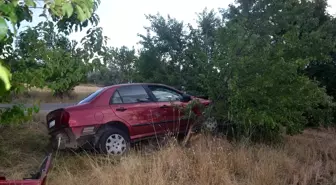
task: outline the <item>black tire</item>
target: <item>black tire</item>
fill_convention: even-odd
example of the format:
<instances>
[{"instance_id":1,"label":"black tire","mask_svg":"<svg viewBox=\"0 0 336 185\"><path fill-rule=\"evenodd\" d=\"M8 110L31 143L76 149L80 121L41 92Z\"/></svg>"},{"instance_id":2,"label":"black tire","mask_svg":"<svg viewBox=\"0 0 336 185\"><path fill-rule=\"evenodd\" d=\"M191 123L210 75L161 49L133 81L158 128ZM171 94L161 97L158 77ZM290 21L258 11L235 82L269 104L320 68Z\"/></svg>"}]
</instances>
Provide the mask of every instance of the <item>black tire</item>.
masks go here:
<instances>
[{"instance_id":1,"label":"black tire","mask_svg":"<svg viewBox=\"0 0 336 185\"><path fill-rule=\"evenodd\" d=\"M98 144L99 148L99 151L102 153L112 155L123 155L128 153L130 149L130 139L128 134L123 131L116 128L108 128L102 135L100 139ZM110 147L113 149L108 149ZM122 148L126 147L125 148L125 149ZM119 139L119 143L118 141Z\"/></svg>"}]
</instances>

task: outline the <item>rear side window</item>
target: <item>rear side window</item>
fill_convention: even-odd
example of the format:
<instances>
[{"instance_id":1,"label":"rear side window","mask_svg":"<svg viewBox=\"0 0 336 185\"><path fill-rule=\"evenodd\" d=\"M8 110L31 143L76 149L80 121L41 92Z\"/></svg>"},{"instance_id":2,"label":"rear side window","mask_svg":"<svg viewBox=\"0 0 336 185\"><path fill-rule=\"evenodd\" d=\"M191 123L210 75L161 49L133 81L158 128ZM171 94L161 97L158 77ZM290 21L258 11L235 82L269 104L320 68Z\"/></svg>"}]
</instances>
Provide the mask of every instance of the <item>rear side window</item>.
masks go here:
<instances>
[{"instance_id":1,"label":"rear side window","mask_svg":"<svg viewBox=\"0 0 336 185\"><path fill-rule=\"evenodd\" d=\"M104 88L100 88L102 89L99 89L95 92L91 94L79 102L78 105L91 102L94 98L95 98L102 92Z\"/></svg>"},{"instance_id":2,"label":"rear side window","mask_svg":"<svg viewBox=\"0 0 336 185\"><path fill-rule=\"evenodd\" d=\"M145 89L141 86L123 86L125 87L121 87L116 90L111 99L111 103L113 104L126 103L133 103L146 102L150 102L150 98L147 93Z\"/></svg>"},{"instance_id":3,"label":"rear side window","mask_svg":"<svg viewBox=\"0 0 336 185\"><path fill-rule=\"evenodd\" d=\"M118 91L115 91L115 92L112 97L111 102L112 103L116 104L120 104L123 103L120 95Z\"/></svg>"}]
</instances>

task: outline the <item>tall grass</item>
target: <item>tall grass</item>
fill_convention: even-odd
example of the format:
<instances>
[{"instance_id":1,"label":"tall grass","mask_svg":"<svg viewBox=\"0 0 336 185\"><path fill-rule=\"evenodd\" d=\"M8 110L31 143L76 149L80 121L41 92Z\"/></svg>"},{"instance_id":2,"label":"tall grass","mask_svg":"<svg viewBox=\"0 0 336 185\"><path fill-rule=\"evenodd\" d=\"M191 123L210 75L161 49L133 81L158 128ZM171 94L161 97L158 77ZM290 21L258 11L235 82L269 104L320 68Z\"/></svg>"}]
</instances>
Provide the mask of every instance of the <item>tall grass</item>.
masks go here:
<instances>
[{"instance_id":1,"label":"tall grass","mask_svg":"<svg viewBox=\"0 0 336 185\"><path fill-rule=\"evenodd\" d=\"M316 131L306 130L303 135L286 138L286 142L277 146L256 145L245 143L229 143L226 139L207 136L202 135L194 136L190 146L186 148L181 146L175 142L171 141L157 151L149 152L134 152L128 156L118 159L109 157L88 155L84 154L57 158L54 169L50 175L50 184L89 184L109 184L132 185L166 185L170 184L199 185L235 184L254 185L276 185L293 184L297 185L326 184L336 184L336 134L335 130Z\"/></svg>"},{"instance_id":2,"label":"tall grass","mask_svg":"<svg viewBox=\"0 0 336 185\"><path fill-rule=\"evenodd\" d=\"M202 135L193 135L188 146L184 147L173 139L168 139L158 143L158 140L141 145L141 150L134 150L127 156L118 158L84 152L75 153L69 152L60 152L53 158L53 167L50 172L48 182L52 185L76 185L82 184L91 185L102 184L125 185L203 185L282 185L286 184L305 185L312 185L319 184L328 185L336 184L336 129L326 129L320 130L307 130L301 135L286 137L284 142L274 146L241 142L237 143L228 142L225 138ZM36 168L42 159L47 137L38 121L20 127L10 128L0 134L0 148L6 148L0 155L0 171L13 180L26 176Z\"/></svg>"},{"instance_id":3,"label":"tall grass","mask_svg":"<svg viewBox=\"0 0 336 185\"><path fill-rule=\"evenodd\" d=\"M31 172L35 172L44 156L46 151L46 147L48 143L48 137L46 133L46 128L42 121L46 117L43 115L35 115L33 121L27 123L23 125L14 125L3 127L0 126L0 176L4 175L13 179L20 179L24 177L28 177Z\"/></svg>"}]
</instances>

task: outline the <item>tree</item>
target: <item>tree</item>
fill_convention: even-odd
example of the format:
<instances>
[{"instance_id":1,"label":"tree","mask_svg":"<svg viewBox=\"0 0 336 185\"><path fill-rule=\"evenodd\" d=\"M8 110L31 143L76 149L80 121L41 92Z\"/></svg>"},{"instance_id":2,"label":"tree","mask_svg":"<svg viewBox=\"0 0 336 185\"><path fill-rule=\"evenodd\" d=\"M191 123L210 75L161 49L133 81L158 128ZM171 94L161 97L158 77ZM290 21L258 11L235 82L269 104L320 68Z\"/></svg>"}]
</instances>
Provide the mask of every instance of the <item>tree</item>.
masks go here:
<instances>
[{"instance_id":1,"label":"tree","mask_svg":"<svg viewBox=\"0 0 336 185\"><path fill-rule=\"evenodd\" d=\"M217 18L214 12L205 10L199 14L198 28L189 27L187 32L183 24L172 18L165 19L159 15L148 17L152 25L147 30L148 35L140 35L142 39L141 43L143 47L140 51L139 61L135 65L137 74L141 80L164 83L172 85L187 85L188 91L199 93L207 93L214 102L215 116L234 130L234 134L255 139L276 139L283 131L288 134L300 133L313 119L314 125L327 125L333 122L330 113L334 106L332 100L318 82L308 77L305 71L311 68L314 62L331 64L331 54L335 50L334 18L326 13L326 2L322 0L310 1L291 0L287 1L257 0L242 0L221 11L222 19Z\"/></svg>"},{"instance_id":2,"label":"tree","mask_svg":"<svg viewBox=\"0 0 336 185\"><path fill-rule=\"evenodd\" d=\"M13 50L11 46L16 30L20 27L20 23L24 20L28 21L32 21L32 12L29 8L36 8L36 0L26 0L22 1L0 0L0 48L2 61L0 61L0 98L2 101L7 99L10 91L15 92L19 91L22 86L19 84L12 85L10 70L8 70L8 62L16 56L10 56ZM61 0L53 1L45 0L44 11L43 15L47 17L47 11L54 21L58 22L59 28L65 30L74 26L82 28L88 25L87 19L93 23L98 24L98 16L93 13L95 11L100 1L88 0ZM26 111L29 117L33 111L37 112L36 108L23 109L22 106L14 106L12 109L0 110L0 123L3 124L7 122L12 122L14 118L26 118L24 111ZM12 30L8 28L12 26ZM68 29L68 33L72 30Z\"/></svg>"},{"instance_id":3,"label":"tree","mask_svg":"<svg viewBox=\"0 0 336 185\"><path fill-rule=\"evenodd\" d=\"M133 81L133 77L134 69L133 67L135 62L137 59L134 48L132 49L127 48L126 46L123 46L119 48L110 48L110 54L109 58L105 57L105 61L110 69L117 69L117 70L119 74L119 80L115 83L129 83Z\"/></svg>"},{"instance_id":4,"label":"tree","mask_svg":"<svg viewBox=\"0 0 336 185\"><path fill-rule=\"evenodd\" d=\"M187 37L187 48L185 52L185 61L183 66L182 71L187 82L185 85L187 91L192 94L197 95L203 95L208 94L208 89L213 88L210 80L212 75L218 75L214 62L216 58L216 51L215 47L217 31L220 26L220 20L215 13L214 10L209 10L205 9L200 13L198 14L197 27L196 29L189 25L189 33Z\"/></svg>"},{"instance_id":5,"label":"tree","mask_svg":"<svg viewBox=\"0 0 336 185\"><path fill-rule=\"evenodd\" d=\"M183 86L190 93L196 95L206 94L210 84L208 80L209 75L217 75L214 66L215 52L215 46L217 31L220 25L220 19L215 14L213 10L209 11L205 8L204 11L198 14L198 27L194 28L189 25L187 26L182 22L170 17L165 18L159 14L146 16L151 23L151 27L146 27L147 35L138 35L143 39L139 42L144 46L140 50L139 59L136 63L136 77L138 81L144 81L166 83L175 86L179 88Z\"/></svg>"},{"instance_id":6,"label":"tree","mask_svg":"<svg viewBox=\"0 0 336 185\"><path fill-rule=\"evenodd\" d=\"M217 86L227 93L223 101L227 105L225 109L221 109L223 119L234 124L237 134L259 139L265 138L269 139L279 135L283 131L289 134L300 133L307 125L312 115L317 124L331 124L331 115L327 115L333 105L330 98L326 94L324 88L319 88L317 83L300 72L307 67L312 60L322 61L329 58L329 53L334 46L329 40L331 32L320 30L326 25L317 21L312 13L321 5L319 1L314 2L308 1L279 1L257 0L250 5L249 1L244 1L236 6L231 5L229 9L223 12L223 16L225 25L219 30L219 54L216 62L220 72L225 71L224 79L229 79ZM326 111L319 111L320 107L324 107ZM325 114L316 114L316 112L323 113Z\"/></svg>"},{"instance_id":7,"label":"tree","mask_svg":"<svg viewBox=\"0 0 336 185\"><path fill-rule=\"evenodd\" d=\"M62 98L64 94L69 95L69 92L77 85L85 80L89 71L91 71L92 65L89 63L88 52L84 52L85 48L78 47L78 43L75 41L71 41L62 33L54 31L55 27L54 23L49 21L38 24L35 28L30 28L20 34L17 42L18 48L15 53L20 58L14 61L17 71L13 73L17 80L21 80L20 82L36 87L42 88L47 87L52 90L53 94ZM92 47L97 46L93 43Z\"/></svg>"},{"instance_id":8,"label":"tree","mask_svg":"<svg viewBox=\"0 0 336 185\"><path fill-rule=\"evenodd\" d=\"M95 67L94 73L90 74L89 80L95 84L106 85L110 85L124 83L129 83L133 81L134 75L134 64L139 59L135 56L135 52L134 48L130 49L125 46L118 48L106 47L102 55L103 64Z\"/></svg>"},{"instance_id":9,"label":"tree","mask_svg":"<svg viewBox=\"0 0 336 185\"><path fill-rule=\"evenodd\" d=\"M13 43L13 36L20 24L23 20L30 21L32 20L32 11L28 8L33 8L37 6L34 0L17 1L1 0L0 3L0 10L1 14L0 19L0 48L3 52L5 45ZM87 25L87 23L83 25L81 24L91 17L94 11L99 2L100 1L95 2L92 0L63 0L53 1L45 0L44 13L48 11L55 21L58 21L62 25L66 24L73 25L79 25L83 26ZM9 70L5 69L3 62L0 66L0 81L1 79L0 87L0 91L2 94L10 89L10 76ZM9 24L13 27L14 33L9 29ZM94 22L98 21L91 21Z\"/></svg>"},{"instance_id":10,"label":"tree","mask_svg":"<svg viewBox=\"0 0 336 185\"><path fill-rule=\"evenodd\" d=\"M181 72L181 68L184 62L184 53L186 49L186 33L184 29L184 24L170 17L170 16L166 19L159 14L155 15L149 15L145 17L151 22L151 26L146 28L148 35L139 35L143 40L139 42L143 45L143 49L140 52L140 58L138 66L146 71L139 70L138 74L140 78L145 77L145 79L153 82L160 80L171 85L176 86L184 84L184 80L183 75ZM151 66L150 69L153 69L155 65L157 70L149 71L149 66ZM163 74L164 78L159 79ZM148 80L148 77L153 78Z\"/></svg>"}]
</instances>

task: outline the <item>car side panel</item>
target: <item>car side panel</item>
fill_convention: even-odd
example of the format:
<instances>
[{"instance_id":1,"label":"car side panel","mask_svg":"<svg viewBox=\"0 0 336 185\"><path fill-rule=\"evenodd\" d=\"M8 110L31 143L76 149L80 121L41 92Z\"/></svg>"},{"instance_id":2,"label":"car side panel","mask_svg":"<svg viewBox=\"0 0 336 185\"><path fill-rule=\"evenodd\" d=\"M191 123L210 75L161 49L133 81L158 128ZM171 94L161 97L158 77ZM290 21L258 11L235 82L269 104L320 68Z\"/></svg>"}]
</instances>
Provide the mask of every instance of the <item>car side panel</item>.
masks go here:
<instances>
[{"instance_id":1,"label":"car side panel","mask_svg":"<svg viewBox=\"0 0 336 185\"><path fill-rule=\"evenodd\" d=\"M156 129L155 124L156 123L158 122L159 116L155 110L157 107L155 103L141 103L137 104L115 105L110 105L112 111L121 119L129 125L132 129L131 139L136 139L141 137L145 137L157 134L160 134L160 131ZM121 107L126 109L128 110L122 111L116 111Z\"/></svg>"},{"instance_id":2,"label":"car side panel","mask_svg":"<svg viewBox=\"0 0 336 185\"><path fill-rule=\"evenodd\" d=\"M185 103L180 101L172 101L174 102L168 101L158 101L155 97L157 105L159 108L161 112L163 120L160 121L165 124L164 125L166 134L167 133L174 133L174 134L185 131L187 128L189 121L190 120L185 119L184 116L183 111L179 110L180 108L184 107L189 103ZM151 94L152 96L156 97L150 87L151 86L167 89L181 95L183 93L171 87L163 85L159 85L157 84L155 85L151 85L147 86L147 88Z\"/></svg>"},{"instance_id":3,"label":"car side panel","mask_svg":"<svg viewBox=\"0 0 336 185\"><path fill-rule=\"evenodd\" d=\"M163 112L165 120L165 132L168 133L176 133L185 131L190 120L186 119L184 116L184 112L178 109L186 106L186 103L179 102L175 101L177 102L157 102L158 106L161 107L167 107L165 108L161 108L162 113Z\"/></svg>"},{"instance_id":4,"label":"car side panel","mask_svg":"<svg viewBox=\"0 0 336 185\"><path fill-rule=\"evenodd\" d=\"M132 133L130 136L132 140L144 137L152 136L156 134L160 134L165 129L161 129L160 124L158 124L162 118L161 117L159 110L156 103L152 101L151 97L149 95L149 102L130 102L126 103L122 102L112 103L110 106L111 109L119 119L122 119L126 123L132 128ZM122 96L127 91L131 92L132 88L128 90L124 88L120 94L120 89L117 88L110 92L112 98L113 95ZM144 92L146 91L144 87L138 86L140 89L143 88Z\"/></svg>"},{"instance_id":5,"label":"car side panel","mask_svg":"<svg viewBox=\"0 0 336 185\"><path fill-rule=\"evenodd\" d=\"M76 109L69 111L68 111L70 115L69 124L70 128L71 127L72 131L76 137L77 138L83 135L85 133L83 133L85 128L93 128L94 131L102 125L112 120L117 121L121 120L114 114L114 113L110 111L109 106L105 106L105 107L102 106L98 107L88 106L87 108L83 109Z\"/></svg>"},{"instance_id":6,"label":"car side panel","mask_svg":"<svg viewBox=\"0 0 336 185\"><path fill-rule=\"evenodd\" d=\"M69 124L74 134L77 138L82 135L83 129L87 127L93 127L97 129L102 125L113 121L120 122L124 123L129 129L130 134L132 135L132 129L129 124L115 114L110 108L109 104L110 94L114 91L112 87L103 91L93 102L79 106L69 107L65 110L70 114Z\"/></svg>"},{"instance_id":7,"label":"car side panel","mask_svg":"<svg viewBox=\"0 0 336 185\"><path fill-rule=\"evenodd\" d=\"M162 103L156 102L115 105L110 105L110 99L116 88L112 87L104 90L95 100L90 103L84 104L79 106L69 107L65 109L70 114L69 125L76 136L78 137L83 134L83 129L87 127L93 127L96 129L102 125L111 122L116 121L124 123L129 129L130 137L132 140L157 134L162 134L169 130L175 132L178 130L185 130L187 121L181 119L181 115L179 115L177 111L170 109L164 111L160 108ZM116 108L121 106L128 109L124 112L116 111ZM206 104L209 102L207 101L201 102ZM182 105L184 103L177 102Z\"/></svg>"}]
</instances>

